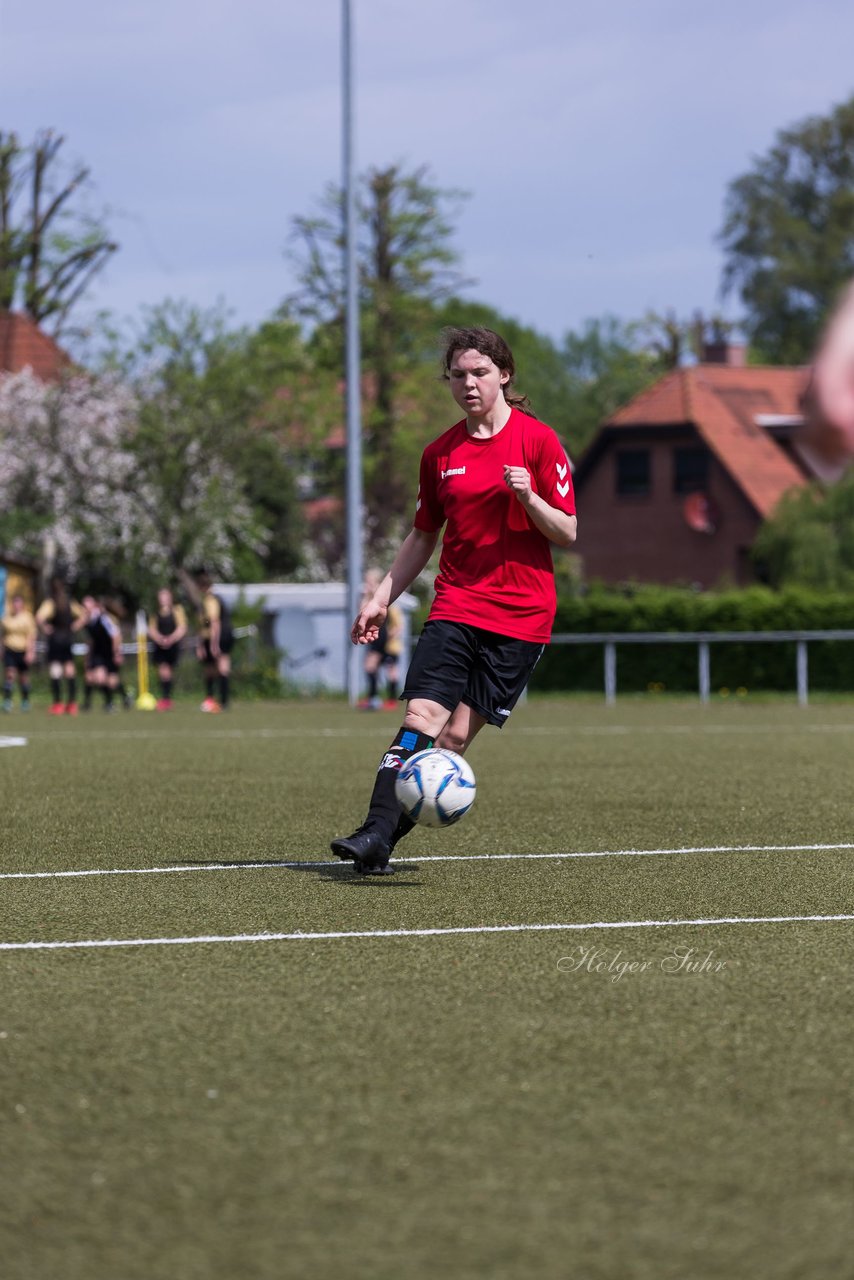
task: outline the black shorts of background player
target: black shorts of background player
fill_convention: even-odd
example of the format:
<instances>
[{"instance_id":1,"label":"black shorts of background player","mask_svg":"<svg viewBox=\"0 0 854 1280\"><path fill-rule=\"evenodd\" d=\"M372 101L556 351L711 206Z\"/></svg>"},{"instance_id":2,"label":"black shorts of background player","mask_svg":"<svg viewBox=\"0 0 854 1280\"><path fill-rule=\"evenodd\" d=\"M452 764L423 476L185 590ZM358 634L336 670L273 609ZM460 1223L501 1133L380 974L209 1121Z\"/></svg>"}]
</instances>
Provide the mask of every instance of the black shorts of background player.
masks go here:
<instances>
[{"instance_id":1,"label":"black shorts of background player","mask_svg":"<svg viewBox=\"0 0 854 1280\"><path fill-rule=\"evenodd\" d=\"M13 692L16 682L19 689L22 711L30 710L30 685L29 670L35 659L37 632L34 616L26 606L23 596L17 593L10 598L8 610L0 621L0 632L3 644L3 669L4 673L2 711L11 713Z\"/></svg>"},{"instance_id":2,"label":"black shorts of background player","mask_svg":"<svg viewBox=\"0 0 854 1280\"><path fill-rule=\"evenodd\" d=\"M182 642L188 631L186 614L182 606L174 602L172 591L166 587L158 590L157 611L150 619L148 627L148 637L153 645L153 658L157 669L161 695L156 704L156 710L164 711L173 709L173 686L175 671L179 660Z\"/></svg>"},{"instance_id":3,"label":"black shorts of background player","mask_svg":"<svg viewBox=\"0 0 854 1280\"><path fill-rule=\"evenodd\" d=\"M333 838L330 848L339 858L352 860L358 874L389 874L391 849L414 825L396 804L395 783L400 769L412 755L434 745L463 754L485 724L505 724L551 634L556 605L552 546L569 547L575 539L576 519L568 456L553 430L530 414L526 400L512 390L515 364L507 343L490 329L456 329L447 334L442 368L455 401L466 415L424 449L413 526L372 597L364 602L351 628L352 643L368 645L375 641L392 605L428 565L444 525L441 557L431 611L408 671L402 696L407 705L403 725L380 761L364 822L350 836Z\"/></svg>"},{"instance_id":4,"label":"black shorts of background player","mask_svg":"<svg viewBox=\"0 0 854 1280\"><path fill-rule=\"evenodd\" d=\"M196 581L199 593L199 630L196 651L204 672L206 696L201 705L202 711L216 713L228 708L230 700L231 653L233 645L233 635L230 613L224 601L212 591L213 581L207 573L198 574ZM219 701L214 697L219 685Z\"/></svg>"},{"instance_id":5,"label":"black shorts of background player","mask_svg":"<svg viewBox=\"0 0 854 1280\"><path fill-rule=\"evenodd\" d=\"M109 712L115 709L114 698L120 686L120 670L123 658L121 632L116 619L107 612L102 601L87 595L83 601L87 616L87 628L89 636L89 649L86 662L86 686L84 700L84 710L90 710L93 689L100 689L104 699L104 711ZM125 706L129 707L129 700L125 691L123 698Z\"/></svg>"},{"instance_id":6,"label":"black shorts of background player","mask_svg":"<svg viewBox=\"0 0 854 1280\"><path fill-rule=\"evenodd\" d=\"M86 612L76 601L70 598L67 588L61 579L53 579L50 594L40 606L35 615L37 625L47 639L47 656L52 698L49 715L76 715L78 711L76 696L77 685L73 646L75 636L86 624ZM62 702L62 682L64 676L66 683L66 702Z\"/></svg>"}]
</instances>

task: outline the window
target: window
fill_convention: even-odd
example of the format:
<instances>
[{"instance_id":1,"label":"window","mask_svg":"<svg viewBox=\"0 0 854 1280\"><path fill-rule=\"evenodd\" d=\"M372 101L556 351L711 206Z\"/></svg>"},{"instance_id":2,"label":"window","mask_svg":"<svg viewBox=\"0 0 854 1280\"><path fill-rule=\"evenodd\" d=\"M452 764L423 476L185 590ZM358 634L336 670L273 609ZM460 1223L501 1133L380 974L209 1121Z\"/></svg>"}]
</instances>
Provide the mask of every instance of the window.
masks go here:
<instances>
[{"instance_id":1,"label":"window","mask_svg":"<svg viewBox=\"0 0 854 1280\"><path fill-rule=\"evenodd\" d=\"M694 492L705 491L708 485L708 465L709 455L707 449L700 446L675 448L673 456L673 488L676 495L684 495Z\"/></svg>"},{"instance_id":2,"label":"window","mask_svg":"<svg viewBox=\"0 0 854 1280\"><path fill-rule=\"evenodd\" d=\"M616 453L616 491L618 496L646 496L651 490L650 469L650 454L648 449L625 449Z\"/></svg>"}]
</instances>

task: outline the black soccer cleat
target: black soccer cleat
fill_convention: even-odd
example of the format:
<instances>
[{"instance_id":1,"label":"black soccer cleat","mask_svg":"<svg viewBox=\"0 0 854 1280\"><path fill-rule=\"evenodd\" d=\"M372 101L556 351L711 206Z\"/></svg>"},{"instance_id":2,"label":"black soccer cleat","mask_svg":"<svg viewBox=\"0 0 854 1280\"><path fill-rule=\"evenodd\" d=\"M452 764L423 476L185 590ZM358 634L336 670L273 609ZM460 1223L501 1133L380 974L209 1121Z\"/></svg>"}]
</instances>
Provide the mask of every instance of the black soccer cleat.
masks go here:
<instances>
[{"instance_id":1,"label":"black soccer cleat","mask_svg":"<svg viewBox=\"0 0 854 1280\"><path fill-rule=\"evenodd\" d=\"M389 845L377 831L360 828L350 836L337 838L331 841L330 848L335 855L343 860L350 860L354 862L355 870L360 874L393 874L392 869L387 870L390 854Z\"/></svg>"}]
</instances>

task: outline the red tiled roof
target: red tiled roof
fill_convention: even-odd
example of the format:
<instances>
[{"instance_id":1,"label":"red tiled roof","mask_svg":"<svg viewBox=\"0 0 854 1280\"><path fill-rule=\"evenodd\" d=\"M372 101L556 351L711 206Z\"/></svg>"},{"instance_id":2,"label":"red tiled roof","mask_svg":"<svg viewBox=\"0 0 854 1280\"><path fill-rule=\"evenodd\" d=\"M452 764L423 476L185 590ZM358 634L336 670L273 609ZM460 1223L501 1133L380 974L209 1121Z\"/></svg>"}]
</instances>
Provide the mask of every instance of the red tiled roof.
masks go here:
<instances>
[{"instance_id":1,"label":"red tiled roof","mask_svg":"<svg viewBox=\"0 0 854 1280\"><path fill-rule=\"evenodd\" d=\"M663 425L692 424L762 517L768 517L786 490L807 484L805 476L778 443L756 420L758 414L799 415L802 395L809 374L806 368L740 367L706 364L673 371L614 414L605 426L626 429Z\"/></svg>"},{"instance_id":2,"label":"red tiled roof","mask_svg":"<svg viewBox=\"0 0 854 1280\"><path fill-rule=\"evenodd\" d=\"M51 381L58 379L71 362L66 353L25 314L0 311L0 372L18 373L28 366L39 379Z\"/></svg>"}]
</instances>

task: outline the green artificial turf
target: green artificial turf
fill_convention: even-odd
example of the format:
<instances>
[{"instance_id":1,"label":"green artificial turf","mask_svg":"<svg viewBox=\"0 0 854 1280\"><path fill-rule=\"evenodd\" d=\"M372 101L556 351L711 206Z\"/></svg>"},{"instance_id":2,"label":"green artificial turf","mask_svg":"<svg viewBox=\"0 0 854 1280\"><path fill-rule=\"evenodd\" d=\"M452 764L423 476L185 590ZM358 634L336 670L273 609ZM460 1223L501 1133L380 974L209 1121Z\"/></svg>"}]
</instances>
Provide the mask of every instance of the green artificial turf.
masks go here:
<instances>
[{"instance_id":1,"label":"green artificial turf","mask_svg":"<svg viewBox=\"0 0 854 1280\"><path fill-rule=\"evenodd\" d=\"M27 747L0 750L1 874L159 868L154 874L0 879L0 942L236 937L247 941L0 952L0 1252L4 1280L269 1280L276 1278L576 1277L580 1280L811 1280L850 1275L854 1181L854 1067L850 1050L850 922L641 926L643 921L852 914L851 850L799 848L547 859L495 855L854 843L850 793L854 705L687 701L530 698L502 733L485 731L471 751L479 798L464 822L447 832L416 831L401 845L397 876L363 881L328 855L328 839L355 826L396 716L358 714L338 704L238 705L230 716L204 717L187 705L169 716L133 714L51 721L42 713L4 718L0 733L27 734ZM588 930L257 940L263 934L360 932L596 923Z\"/></svg>"}]
</instances>

